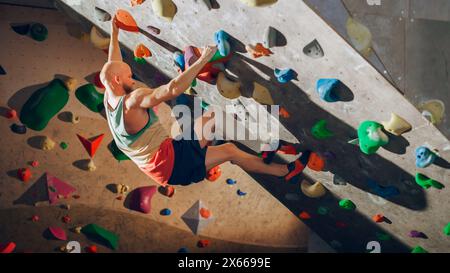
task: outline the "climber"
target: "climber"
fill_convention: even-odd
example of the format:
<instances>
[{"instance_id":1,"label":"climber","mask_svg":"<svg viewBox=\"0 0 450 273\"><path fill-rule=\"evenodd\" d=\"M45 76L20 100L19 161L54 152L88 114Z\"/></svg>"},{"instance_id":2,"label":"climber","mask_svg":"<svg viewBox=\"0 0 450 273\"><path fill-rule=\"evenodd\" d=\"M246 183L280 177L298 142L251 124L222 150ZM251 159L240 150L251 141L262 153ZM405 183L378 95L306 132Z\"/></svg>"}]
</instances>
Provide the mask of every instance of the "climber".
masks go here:
<instances>
[{"instance_id":1,"label":"climber","mask_svg":"<svg viewBox=\"0 0 450 273\"><path fill-rule=\"evenodd\" d=\"M131 69L122 59L118 39L119 29L116 24L112 19L108 60L102 69L100 76L102 82L106 89L104 99L107 120L113 137L119 149L124 153L148 176L163 186L169 185L186 185L204 180L207 170L228 161L239 166L247 171L274 175L284 179L294 181L303 170L308 162L310 152L304 152L299 159L288 164L266 164L262 158L244 152L231 143L207 147L213 133L203 137L203 125L214 118L211 113L207 113L195 120L190 139L174 139L168 136L152 108L161 103L174 99L188 89L205 64L213 57L217 50L216 46L208 46L204 47L200 58L186 70L167 84L154 88L139 88L133 89L134 83Z\"/></svg>"}]
</instances>

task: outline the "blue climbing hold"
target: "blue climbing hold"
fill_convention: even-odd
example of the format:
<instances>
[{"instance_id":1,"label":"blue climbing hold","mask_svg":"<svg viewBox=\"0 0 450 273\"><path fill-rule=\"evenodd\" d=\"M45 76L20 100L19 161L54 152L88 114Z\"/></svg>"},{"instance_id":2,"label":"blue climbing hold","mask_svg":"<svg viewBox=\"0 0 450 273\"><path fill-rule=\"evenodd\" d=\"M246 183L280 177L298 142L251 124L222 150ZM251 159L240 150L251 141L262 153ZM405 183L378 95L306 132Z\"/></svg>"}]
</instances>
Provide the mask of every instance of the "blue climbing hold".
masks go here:
<instances>
[{"instance_id":1,"label":"blue climbing hold","mask_svg":"<svg viewBox=\"0 0 450 273\"><path fill-rule=\"evenodd\" d=\"M178 252L179 253L188 253L189 252L188 249L189 248L183 247L179 249Z\"/></svg>"},{"instance_id":2,"label":"blue climbing hold","mask_svg":"<svg viewBox=\"0 0 450 273\"><path fill-rule=\"evenodd\" d=\"M429 149L426 147L422 146L418 148L417 148L415 152L416 154L416 166L419 168L425 168L429 166L434 162L436 158L436 154L434 153Z\"/></svg>"},{"instance_id":3,"label":"blue climbing hold","mask_svg":"<svg viewBox=\"0 0 450 273\"><path fill-rule=\"evenodd\" d=\"M10 127L13 132L19 134L25 134L26 132L26 127L25 125L21 125L13 123Z\"/></svg>"},{"instance_id":4,"label":"blue climbing hold","mask_svg":"<svg viewBox=\"0 0 450 273\"><path fill-rule=\"evenodd\" d=\"M327 102L337 102L339 99L335 92L335 90L338 85L340 81L337 79L319 79L317 82L317 91L321 99Z\"/></svg>"},{"instance_id":5,"label":"blue climbing hold","mask_svg":"<svg viewBox=\"0 0 450 273\"><path fill-rule=\"evenodd\" d=\"M397 195L401 193L400 192L397 187L391 186L382 186L380 185L375 181L371 179L368 179L367 181L369 188L371 188L377 195L381 197L386 198L392 197Z\"/></svg>"},{"instance_id":6,"label":"blue climbing hold","mask_svg":"<svg viewBox=\"0 0 450 273\"><path fill-rule=\"evenodd\" d=\"M180 52L178 51L173 54L173 58L176 65L183 71L185 70L185 60L184 55Z\"/></svg>"},{"instance_id":7,"label":"blue climbing hold","mask_svg":"<svg viewBox=\"0 0 450 273\"><path fill-rule=\"evenodd\" d=\"M171 210L167 208L163 209L162 209L160 213L161 215L166 216L170 215L171 214Z\"/></svg>"},{"instance_id":8,"label":"blue climbing hold","mask_svg":"<svg viewBox=\"0 0 450 273\"><path fill-rule=\"evenodd\" d=\"M242 191L239 189L238 188L237 193L239 196L244 196L248 193Z\"/></svg>"},{"instance_id":9,"label":"blue climbing hold","mask_svg":"<svg viewBox=\"0 0 450 273\"><path fill-rule=\"evenodd\" d=\"M226 180L226 182L228 185L232 185L236 184L236 181L230 178Z\"/></svg>"},{"instance_id":10,"label":"blue climbing hold","mask_svg":"<svg viewBox=\"0 0 450 273\"><path fill-rule=\"evenodd\" d=\"M187 95L186 94L183 94L179 95L176 99L176 105L189 105L189 99Z\"/></svg>"},{"instance_id":11,"label":"blue climbing hold","mask_svg":"<svg viewBox=\"0 0 450 273\"><path fill-rule=\"evenodd\" d=\"M231 48L230 44L228 40L229 39L229 35L224 31L223 30L219 30L219 31L215 33L215 35L214 39L216 44L217 44L219 53L224 57L228 56L230 54Z\"/></svg>"},{"instance_id":12,"label":"blue climbing hold","mask_svg":"<svg viewBox=\"0 0 450 273\"><path fill-rule=\"evenodd\" d=\"M296 73L294 70L290 69L285 69L281 70L276 68L274 71L274 74L277 79L280 83L287 83L294 79L296 77Z\"/></svg>"}]
</instances>

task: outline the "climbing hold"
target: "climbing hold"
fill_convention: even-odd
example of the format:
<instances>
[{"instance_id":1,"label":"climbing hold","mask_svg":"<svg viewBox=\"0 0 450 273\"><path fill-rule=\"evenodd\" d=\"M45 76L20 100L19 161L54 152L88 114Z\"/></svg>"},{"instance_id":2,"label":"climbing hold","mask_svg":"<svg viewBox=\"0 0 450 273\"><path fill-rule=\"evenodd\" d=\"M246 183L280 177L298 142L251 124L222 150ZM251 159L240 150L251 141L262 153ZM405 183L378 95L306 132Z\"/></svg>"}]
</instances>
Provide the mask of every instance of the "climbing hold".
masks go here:
<instances>
[{"instance_id":1,"label":"climbing hold","mask_svg":"<svg viewBox=\"0 0 450 273\"><path fill-rule=\"evenodd\" d=\"M255 7L259 7L264 6L271 5L277 2L279 0L241 0L242 3L249 5L247 6Z\"/></svg>"},{"instance_id":2,"label":"climbing hold","mask_svg":"<svg viewBox=\"0 0 450 273\"><path fill-rule=\"evenodd\" d=\"M412 129L412 126L406 120L394 113L391 113L391 117L390 121L386 122L382 122L384 129L393 134L397 136L399 136L408 131Z\"/></svg>"},{"instance_id":3,"label":"climbing hold","mask_svg":"<svg viewBox=\"0 0 450 273\"><path fill-rule=\"evenodd\" d=\"M16 247L16 244L13 242L7 242L9 243L1 244L0 245L0 253L4 254L11 253L13 252Z\"/></svg>"},{"instance_id":4,"label":"climbing hold","mask_svg":"<svg viewBox=\"0 0 450 273\"><path fill-rule=\"evenodd\" d=\"M31 166L34 167L38 167L39 163L39 162L35 160L31 162Z\"/></svg>"},{"instance_id":5,"label":"climbing hold","mask_svg":"<svg viewBox=\"0 0 450 273\"><path fill-rule=\"evenodd\" d=\"M232 53L225 57L221 56L220 52L218 50L213 58L204 66L197 76L198 79L207 82L211 84L215 84L215 80L219 73L224 70L222 64L226 62L232 57ZM189 46L184 49L185 67L186 69L190 67L201 55L201 49L191 46Z\"/></svg>"},{"instance_id":6,"label":"climbing hold","mask_svg":"<svg viewBox=\"0 0 450 273\"><path fill-rule=\"evenodd\" d=\"M167 185L165 186L160 186L158 190L161 194L170 198L174 195L175 191L175 188L173 186Z\"/></svg>"},{"instance_id":7,"label":"climbing hold","mask_svg":"<svg viewBox=\"0 0 450 273\"><path fill-rule=\"evenodd\" d=\"M205 208L200 208L199 212L201 217L207 219L211 217L211 211Z\"/></svg>"},{"instance_id":8,"label":"climbing hold","mask_svg":"<svg viewBox=\"0 0 450 273\"><path fill-rule=\"evenodd\" d=\"M282 70L275 68L274 73L275 76L280 83L287 83L296 78L296 73L294 70L290 69L284 69Z\"/></svg>"},{"instance_id":9,"label":"climbing hold","mask_svg":"<svg viewBox=\"0 0 450 273\"><path fill-rule=\"evenodd\" d=\"M198 235L204 227L214 219L214 217L210 214L208 218L203 217L201 214L201 208L206 209L206 207L201 200L197 200L181 217L194 234ZM204 211L203 214L206 216Z\"/></svg>"},{"instance_id":10,"label":"climbing hold","mask_svg":"<svg viewBox=\"0 0 450 273\"><path fill-rule=\"evenodd\" d=\"M178 253L188 253L189 252L188 248L184 247L180 248L177 252Z\"/></svg>"},{"instance_id":11,"label":"climbing hold","mask_svg":"<svg viewBox=\"0 0 450 273\"><path fill-rule=\"evenodd\" d=\"M102 141L104 137L104 134L101 134L97 136L87 139L78 134L77 135L77 136L80 141L91 158L94 157L94 156Z\"/></svg>"},{"instance_id":12,"label":"climbing hold","mask_svg":"<svg viewBox=\"0 0 450 273\"><path fill-rule=\"evenodd\" d=\"M78 100L89 109L94 112L98 113L102 111L104 107L103 101L104 95L104 94L98 92L93 84L87 84L80 87L76 90L75 94Z\"/></svg>"},{"instance_id":13,"label":"climbing hold","mask_svg":"<svg viewBox=\"0 0 450 273\"><path fill-rule=\"evenodd\" d=\"M122 9L118 9L116 13L114 20L114 22L118 28L119 28L126 31L135 32L139 32L139 29L136 22L132 16L128 11Z\"/></svg>"},{"instance_id":14,"label":"climbing hold","mask_svg":"<svg viewBox=\"0 0 450 273\"><path fill-rule=\"evenodd\" d=\"M46 38L47 40L48 32L48 31L46 27L42 24L38 23L35 23L31 25L30 32L32 38L37 41L44 41Z\"/></svg>"},{"instance_id":15,"label":"climbing hold","mask_svg":"<svg viewBox=\"0 0 450 273\"><path fill-rule=\"evenodd\" d=\"M137 45L134 51L134 56L138 58L147 58L152 56L152 54L150 50L143 44L142 43Z\"/></svg>"},{"instance_id":16,"label":"climbing hold","mask_svg":"<svg viewBox=\"0 0 450 273\"><path fill-rule=\"evenodd\" d=\"M325 215L329 213L329 209L326 207L320 206L319 208L318 206L317 213L321 215Z\"/></svg>"},{"instance_id":17,"label":"climbing hold","mask_svg":"<svg viewBox=\"0 0 450 273\"><path fill-rule=\"evenodd\" d=\"M273 54L273 52L269 49L265 47L264 46L262 43L257 43L257 44L253 46L254 45L249 44L245 47L248 53L249 52L252 56L254 58L259 58L265 56L269 56Z\"/></svg>"},{"instance_id":18,"label":"climbing hold","mask_svg":"<svg viewBox=\"0 0 450 273\"><path fill-rule=\"evenodd\" d=\"M61 220L65 223L70 223L71 221L71 217L68 215L64 215L66 216L63 216Z\"/></svg>"},{"instance_id":19,"label":"climbing hold","mask_svg":"<svg viewBox=\"0 0 450 273\"><path fill-rule=\"evenodd\" d=\"M113 140L108 144L108 148L110 152L111 152L115 159L119 161L119 162L123 160L130 160L130 158L121 151L117 146L114 140Z\"/></svg>"},{"instance_id":20,"label":"climbing hold","mask_svg":"<svg viewBox=\"0 0 450 273\"><path fill-rule=\"evenodd\" d=\"M299 218L303 220L306 220L311 219L311 215L307 212L306 211L302 211L299 215Z\"/></svg>"},{"instance_id":21,"label":"climbing hold","mask_svg":"<svg viewBox=\"0 0 450 273\"><path fill-rule=\"evenodd\" d=\"M237 191L237 195L240 196L244 196L248 193L242 191L239 189Z\"/></svg>"},{"instance_id":22,"label":"climbing hold","mask_svg":"<svg viewBox=\"0 0 450 273\"><path fill-rule=\"evenodd\" d=\"M356 205L350 200L348 199L344 199L340 201L339 204L340 207L346 210L352 210L356 209Z\"/></svg>"},{"instance_id":23,"label":"climbing hold","mask_svg":"<svg viewBox=\"0 0 450 273\"><path fill-rule=\"evenodd\" d=\"M33 222L37 222L41 219L40 218L38 215L34 215L31 217L31 221Z\"/></svg>"},{"instance_id":24,"label":"climbing hold","mask_svg":"<svg viewBox=\"0 0 450 273\"><path fill-rule=\"evenodd\" d=\"M7 114L6 112L6 117L9 119L13 119L17 118L17 114L16 110L12 109L8 109Z\"/></svg>"},{"instance_id":25,"label":"climbing hold","mask_svg":"<svg viewBox=\"0 0 450 273\"><path fill-rule=\"evenodd\" d=\"M174 62L181 71L184 71L185 69L185 58L182 52L177 51L173 53L173 56Z\"/></svg>"},{"instance_id":26,"label":"climbing hold","mask_svg":"<svg viewBox=\"0 0 450 273\"><path fill-rule=\"evenodd\" d=\"M24 182L28 182L32 176L31 171L27 168L20 168L17 173L18 178L22 181Z\"/></svg>"},{"instance_id":27,"label":"climbing hold","mask_svg":"<svg viewBox=\"0 0 450 273\"><path fill-rule=\"evenodd\" d=\"M376 232L377 239L381 241L387 241L391 239L391 236L389 234L382 232Z\"/></svg>"},{"instance_id":28,"label":"climbing hold","mask_svg":"<svg viewBox=\"0 0 450 273\"><path fill-rule=\"evenodd\" d=\"M150 26L147 26L147 29L151 32L153 33L151 34L159 35L161 31L159 28L152 26L148 25Z\"/></svg>"},{"instance_id":29,"label":"climbing hold","mask_svg":"<svg viewBox=\"0 0 450 273\"><path fill-rule=\"evenodd\" d=\"M65 241L66 239L67 241L67 236L65 231L61 228L57 227L49 227L48 229L51 234L57 239Z\"/></svg>"},{"instance_id":30,"label":"climbing hold","mask_svg":"<svg viewBox=\"0 0 450 273\"><path fill-rule=\"evenodd\" d=\"M234 82L228 79L223 72L220 72L218 76L217 83L217 87L221 95L229 99L233 99L237 98L241 96L240 88L241 86L240 82Z\"/></svg>"},{"instance_id":31,"label":"climbing hold","mask_svg":"<svg viewBox=\"0 0 450 273\"><path fill-rule=\"evenodd\" d=\"M65 142L61 142L60 145L60 147L64 150L68 148L68 144Z\"/></svg>"},{"instance_id":32,"label":"climbing hold","mask_svg":"<svg viewBox=\"0 0 450 273\"><path fill-rule=\"evenodd\" d=\"M382 214L377 214L372 217L372 218L374 222L379 223L384 222L385 218Z\"/></svg>"},{"instance_id":33,"label":"climbing hold","mask_svg":"<svg viewBox=\"0 0 450 273\"><path fill-rule=\"evenodd\" d=\"M139 5L140 5L146 0L130 0L130 3L132 7Z\"/></svg>"},{"instance_id":34,"label":"climbing hold","mask_svg":"<svg viewBox=\"0 0 450 273\"><path fill-rule=\"evenodd\" d=\"M207 111L209 106L209 104L202 100L201 102L201 106L203 110Z\"/></svg>"},{"instance_id":35,"label":"climbing hold","mask_svg":"<svg viewBox=\"0 0 450 273\"><path fill-rule=\"evenodd\" d=\"M303 48L303 53L308 56L315 59L320 58L324 56L324 52L321 46L317 40L315 38L314 40Z\"/></svg>"},{"instance_id":36,"label":"climbing hold","mask_svg":"<svg viewBox=\"0 0 450 273\"><path fill-rule=\"evenodd\" d=\"M325 160L315 152L312 152L309 157L307 165L310 169L318 172L323 171L325 167Z\"/></svg>"},{"instance_id":37,"label":"climbing hold","mask_svg":"<svg viewBox=\"0 0 450 273\"><path fill-rule=\"evenodd\" d=\"M289 113L284 107L280 107L279 110L279 116L280 116L287 119L288 118L290 118L290 114Z\"/></svg>"},{"instance_id":38,"label":"climbing hold","mask_svg":"<svg viewBox=\"0 0 450 273\"><path fill-rule=\"evenodd\" d=\"M114 185L115 187L115 192L118 194L126 194L130 189L131 188L127 185L123 184L116 184Z\"/></svg>"},{"instance_id":39,"label":"climbing hold","mask_svg":"<svg viewBox=\"0 0 450 273\"><path fill-rule=\"evenodd\" d=\"M269 49L276 46L277 40L277 30L274 28L270 26L266 29L264 36L264 46Z\"/></svg>"},{"instance_id":40,"label":"climbing hold","mask_svg":"<svg viewBox=\"0 0 450 273\"><path fill-rule=\"evenodd\" d=\"M94 77L94 84L96 87L101 89L105 89L105 87L101 81L100 76L100 71L96 73Z\"/></svg>"},{"instance_id":41,"label":"climbing hold","mask_svg":"<svg viewBox=\"0 0 450 273\"><path fill-rule=\"evenodd\" d=\"M333 184L336 185L345 186L347 183L347 181L343 178L336 174L334 174L333 179Z\"/></svg>"},{"instance_id":42,"label":"climbing hold","mask_svg":"<svg viewBox=\"0 0 450 273\"><path fill-rule=\"evenodd\" d=\"M319 79L317 82L317 91L321 99L327 102L335 102L339 101L339 97L336 93L336 89L340 83L341 82L337 79Z\"/></svg>"},{"instance_id":43,"label":"climbing hold","mask_svg":"<svg viewBox=\"0 0 450 273\"><path fill-rule=\"evenodd\" d=\"M230 179L232 178L230 178L226 180L226 183L229 185L233 185L237 183L236 180Z\"/></svg>"},{"instance_id":44,"label":"climbing hold","mask_svg":"<svg viewBox=\"0 0 450 273\"><path fill-rule=\"evenodd\" d=\"M439 125L442 121L445 114L445 105L442 101L438 100L431 100L423 103L418 106L419 111L421 111L422 115L429 120L432 124L437 125Z\"/></svg>"},{"instance_id":45,"label":"climbing hold","mask_svg":"<svg viewBox=\"0 0 450 273\"><path fill-rule=\"evenodd\" d=\"M154 13L160 17L169 21L172 21L177 12L177 7L173 2L172 0L152 0L152 6Z\"/></svg>"},{"instance_id":46,"label":"climbing hold","mask_svg":"<svg viewBox=\"0 0 450 273\"><path fill-rule=\"evenodd\" d=\"M85 247L85 251L88 253L96 253L98 252L97 247L96 245L93 245Z\"/></svg>"},{"instance_id":47,"label":"climbing hold","mask_svg":"<svg viewBox=\"0 0 450 273\"><path fill-rule=\"evenodd\" d=\"M95 47L103 50L104 49L108 49L110 43L110 39L109 37L105 37L101 34L97 28L93 26L91 29L90 36L90 40L91 42Z\"/></svg>"},{"instance_id":48,"label":"climbing hold","mask_svg":"<svg viewBox=\"0 0 450 273\"><path fill-rule=\"evenodd\" d=\"M76 226L78 227L74 227L72 230L73 232L77 234L81 234L82 227L80 226Z\"/></svg>"},{"instance_id":49,"label":"climbing hold","mask_svg":"<svg viewBox=\"0 0 450 273\"><path fill-rule=\"evenodd\" d=\"M51 119L67 104L69 97L69 93L63 81L58 79L54 79L46 86L35 91L24 104L20 113L20 121L29 128L38 131L43 130Z\"/></svg>"},{"instance_id":50,"label":"climbing hold","mask_svg":"<svg viewBox=\"0 0 450 273\"><path fill-rule=\"evenodd\" d=\"M319 182L317 182L313 184L311 184L305 180L301 182L301 189L303 193L307 196L311 198L318 198L323 196L326 194L326 190L324 186Z\"/></svg>"},{"instance_id":51,"label":"climbing hold","mask_svg":"<svg viewBox=\"0 0 450 273\"><path fill-rule=\"evenodd\" d=\"M327 121L323 119L313 125L311 132L314 138L321 140L328 138L333 136L333 133L329 130L327 128Z\"/></svg>"},{"instance_id":52,"label":"climbing hold","mask_svg":"<svg viewBox=\"0 0 450 273\"><path fill-rule=\"evenodd\" d=\"M138 188L132 192L131 201L131 209L137 211L148 214L151 210L151 201L158 187L154 186L148 186L146 187L142 187Z\"/></svg>"},{"instance_id":53,"label":"climbing hold","mask_svg":"<svg viewBox=\"0 0 450 273\"><path fill-rule=\"evenodd\" d=\"M119 240L118 236L110 231L103 228L95 224L88 224L81 229L81 233L82 232L87 236L95 237L95 239L100 241L115 250L118 248L118 240Z\"/></svg>"},{"instance_id":54,"label":"climbing hold","mask_svg":"<svg viewBox=\"0 0 450 273\"><path fill-rule=\"evenodd\" d=\"M254 82L254 88L252 96L258 103L266 105L274 105L274 102L269 90L265 87L256 82Z\"/></svg>"},{"instance_id":55,"label":"climbing hold","mask_svg":"<svg viewBox=\"0 0 450 273\"><path fill-rule=\"evenodd\" d=\"M3 67L0 65L0 75L6 75L7 74Z\"/></svg>"},{"instance_id":56,"label":"climbing hold","mask_svg":"<svg viewBox=\"0 0 450 273\"><path fill-rule=\"evenodd\" d=\"M68 91L72 92L73 91L74 91L78 83L78 81L74 78L69 77L63 81L64 84Z\"/></svg>"},{"instance_id":57,"label":"climbing hold","mask_svg":"<svg viewBox=\"0 0 450 273\"><path fill-rule=\"evenodd\" d=\"M422 146L420 147L418 147L415 152L416 156L416 166L420 168L425 168L433 164L436 158L436 154L426 147Z\"/></svg>"},{"instance_id":58,"label":"climbing hold","mask_svg":"<svg viewBox=\"0 0 450 273\"><path fill-rule=\"evenodd\" d=\"M102 22L106 22L111 20L112 17L111 16L108 12L100 8L96 7L95 7L94 11L96 19Z\"/></svg>"},{"instance_id":59,"label":"climbing hold","mask_svg":"<svg viewBox=\"0 0 450 273\"><path fill-rule=\"evenodd\" d=\"M221 175L221 171L220 166L217 166L207 171L206 179L212 182L216 181Z\"/></svg>"},{"instance_id":60,"label":"climbing hold","mask_svg":"<svg viewBox=\"0 0 450 273\"><path fill-rule=\"evenodd\" d=\"M208 240L203 239L205 240L199 240L197 244L197 245L199 248L203 248L207 247L210 243L210 241Z\"/></svg>"},{"instance_id":61,"label":"climbing hold","mask_svg":"<svg viewBox=\"0 0 450 273\"><path fill-rule=\"evenodd\" d=\"M371 52L372 42L372 35L369 29L365 26L351 17L349 17L346 23L347 34L350 38L350 40L353 45L363 56L368 57Z\"/></svg>"},{"instance_id":62,"label":"climbing hold","mask_svg":"<svg viewBox=\"0 0 450 273\"><path fill-rule=\"evenodd\" d=\"M40 148L43 150L52 150L54 148L55 144L55 142L49 138L50 137L45 136L40 144Z\"/></svg>"},{"instance_id":63,"label":"climbing hold","mask_svg":"<svg viewBox=\"0 0 450 273\"><path fill-rule=\"evenodd\" d=\"M90 159L88 164L87 166L87 170L91 172L96 170L97 167L95 165L93 159Z\"/></svg>"},{"instance_id":64,"label":"climbing hold","mask_svg":"<svg viewBox=\"0 0 450 273\"><path fill-rule=\"evenodd\" d=\"M428 251L427 251L423 248L421 246L417 246L413 248L411 252L412 253L416 254L421 253L428 253Z\"/></svg>"},{"instance_id":65,"label":"climbing hold","mask_svg":"<svg viewBox=\"0 0 450 273\"><path fill-rule=\"evenodd\" d=\"M409 237L416 238L422 238L426 239L427 237L424 233L419 231L413 230L409 232L408 235Z\"/></svg>"},{"instance_id":66,"label":"climbing hold","mask_svg":"<svg viewBox=\"0 0 450 273\"><path fill-rule=\"evenodd\" d=\"M225 57L229 55L231 51L231 47L229 41L229 34L222 30L218 30L214 35L214 40L218 48L218 50L221 56Z\"/></svg>"},{"instance_id":67,"label":"climbing hold","mask_svg":"<svg viewBox=\"0 0 450 273\"><path fill-rule=\"evenodd\" d=\"M27 35L29 33L31 26L31 24L20 24L12 23L10 25L14 32L21 35Z\"/></svg>"},{"instance_id":68,"label":"climbing hold","mask_svg":"<svg viewBox=\"0 0 450 273\"><path fill-rule=\"evenodd\" d=\"M358 137L360 145L359 145L362 152L369 155L375 153L381 146L386 145L389 141L388 137L382 130L382 125L374 121L365 121L360 124L358 131Z\"/></svg>"},{"instance_id":69,"label":"climbing hold","mask_svg":"<svg viewBox=\"0 0 450 273\"><path fill-rule=\"evenodd\" d=\"M19 124L18 124L15 123L10 126L11 131L17 134L25 134L27 130L25 125Z\"/></svg>"},{"instance_id":70,"label":"climbing hold","mask_svg":"<svg viewBox=\"0 0 450 273\"><path fill-rule=\"evenodd\" d=\"M371 179L367 179L368 187L372 189L377 195L381 197L386 198L392 197L400 194L400 192L397 187L391 186L385 186L379 185L376 181Z\"/></svg>"},{"instance_id":71,"label":"climbing hold","mask_svg":"<svg viewBox=\"0 0 450 273\"><path fill-rule=\"evenodd\" d=\"M171 214L171 210L167 208L164 208L166 209L162 209L160 212L160 215L167 216L169 216Z\"/></svg>"},{"instance_id":72,"label":"climbing hold","mask_svg":"<svg viewBox=\"0 0 450 273\"><path fill-rule=\"evenodd\" d=\"M416 173L415 179L416 183L422 187L423 189L427 189L431 187L433 187L437 189L443 189L445 186L442 184L430 178L425 175L420 173Z\"/></svg>"},{"instance_id":73,"label":"climbing hold","mask_svg":"<svg viewBox=\"0 0 450 273\"><path fill-rule=\"evenodd\" d=\"M68 198L69 195L76 190L74 187L63 181L53 176L48 173L46 173L47 191L48 193L49 203L52 204L56 203L60 197L64 198Z\"/></svg>"},{"instance_id":74,"label":"climbing hold","mask_svg":"<svg viewBox=\"0 0 450 273\"><path fill-rule=\"evenodd\" d=\"M450 221L444 228L443 230L445 235L450 236Z\"/></svg>"}]
</instances>

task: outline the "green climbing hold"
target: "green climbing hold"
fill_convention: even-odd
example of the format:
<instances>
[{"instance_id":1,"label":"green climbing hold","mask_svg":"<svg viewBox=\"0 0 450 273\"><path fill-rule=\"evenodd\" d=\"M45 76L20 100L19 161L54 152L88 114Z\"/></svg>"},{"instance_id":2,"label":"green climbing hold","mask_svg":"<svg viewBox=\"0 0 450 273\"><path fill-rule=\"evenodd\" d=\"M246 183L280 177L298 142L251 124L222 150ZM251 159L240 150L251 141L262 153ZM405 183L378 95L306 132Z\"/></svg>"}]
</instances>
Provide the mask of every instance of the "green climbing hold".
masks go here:
<instances>
[{"instance_id":1,"label":"green climbing hold","mask_svg":"<svg viewBox=\"0 0 450 273\"><path fill-rule=\"evenodd\" d=\"M60 145L60 147L64 150L68 148L68 144L64 142L61 142Z\"/></svg>"},{"instance_id":2,"label":"green climbing hold","mask_svg":"<svg viewBox=\"0 0 450 273\"><path fill-rule=\"evenodd\" d=\"M389 234L380 232L377 232L376 235L378 239L378 240L383 241L387 241L391 239L391 236Z\"/></svg>"},{"instance_id":3,"label":"green climbing hold","mask_svg":"<svg viewBox=\"0 0 450 273\"><path fill-rule=\"evenodd\" d=\"M209 105L209 104L204 101L201 101L201 105L202 109L206 110L207 112Z\"/></svg>"},{"instance_id":4,"label":"green climbing hold","mask_svg":"<svg viewBox=\"0 0 450 273\"><path fill-rule=\"evenodd\" d=\"M194 79L191 84L191 87L196 87L197 85L197 81L198 80Z\"/></svg>"},{"instance_id":5,"label":"green climbing hold","mask_svg":"<svg viewBox=\"0 0 450 273\"><path fill-rule=\"evenodd\" d=\"M43 130L51 119L67 104L69 97L69 92L64 83L60 79L55 79L46 86L34 92L22 107L20 115L20 121L29 128L38 131Z\"/></svg>"},{"instance_id":6,"label":"green climbing hold","mask_svg":"<svg viewBox=\"0 0 450 273\"><path fill-rule=\"evenodd\" d=\"M333 136L333 133L329 130L326 128L327 124L327 121L322 119L322 120L319 121L312 127L311 132L314 138L321 140L328 138Z\"/></svg>"},{"instance_id":7,"label":"green climbing hold","mask_svg":"<svg viewBox=\"0 0 450 273\"><path fill-rule=\"evenodd\" d=\"M317 213L321 215L327 215L329 213L329 209L326 207L321 206L317 209Z\"/></svg>"},{"instance_id":8,"label":"green climbing hold","mask_svg":"<svg viewBox=\"0 0 450 273\"><path fill-rule=\"evenodd\" d=\"M211 59L209 62L214 62L216 61L224 58L219 51L218 49L215 54Z\"/></svg>"},{"instance_id":9,"label":"green climbing hold","mask_svg":"<svg viewBox=\"0 0 450 273\"><path fill-rule=\"evenodd\" d=\"M115 250L118 248L118 243L119 237L115 234L95 224L89 224L85 226L80 230L87 236L91 236L105 244Z\"/></svg>"},{"instance_id":10,"label":"green climbing hold","mask_svg":"<svg viewBox=\"0 0 450 273\"><path fill-rule=\"evenodd\" d=\"M444 228L444 234L448 236L450 236L450 221Z\"/></svg>"},{"instance_id":11,"label":"green climbing hold","mask_svg":"<svg viewBox=\"0 0 450 273\"><path fill-rule=\"evenodd\" d=\"M146 63L145 58L139 57L134 57L135 62L137 62L139 64L145 64Z\"/></svg>"},{"instance_id":12,"label":"green climbing hold","mask_svg":"<svg viewBox=\"0 0 450 273\"><path fill-rule=\"evenodd\" d=\"M76 90L75 94L78 100L84 105L92 111L97 113L102 111L104 107L104 106L103 102L104 94L98 92L93 84L87 84L80 87Z\"/></svg>"},{"instance_id":13,"label":"green climbing hold","mask_svg":"<svg viewBox=\"0 0 450 273\"><path fill-rule=\"evenodd\" d=\"M358 135L359 143L360 148L362 152L369 155L375 153L381 146L386 145L389 141L388 137L382 130L383 126L375 121L364 121L359 127L357 131Z\"/></svg>"},{"instance_id":14,"label":"green climbing hold","mask_svg":"<svg viewBox=\"0 0 450 273\"><path fill-rule=\"evenodd\" d=\"M344 199L340 201L339 204L340 207L347 210L352 210L356 209L356 205L350 200L348 199Z\"/></svg>"},{"instance_id":15,"label":"green climbing hold","mask_svg":"<svg viewBox=\"0 0 450 273\"><path fill-rule=\"evenodd\" d=\"M35 23L31 25L30 33L32 38L37 41L42 41L46 40L48 35L48 31L46 27L42 24L38 23Z\"/></svg>"},{"instance_id":16,"label":"green climbing hold","mask_svg":"<svg viewBox=\"0 0 450 273\"><path fill-rule=\"evenodd\" d=\"M441 189L445 187L444 185L424 175L420 173L416 173L415 179L417 184L421 186L422 188L427 189L431 187L438 188L436 189Z\"/></svg>"},{"instance_id":17,"label":"green climbing hold","mask_svg":"<svg viewBox=\"0 0 450 273\"><path fill-rule=\"evenodd\" d=\"M114 140L113 140L108 144L108 148L113 155L115 159L119 161L119 162L125 160L130 160L130 158L121 151L117 146Z\"/></svg>"},{"instance_id":18,"label":"green climbing hold","mask_svg":"<svg viewBox=\"0 0 450 273\"><path fill-rule=\"evenodd\" d=\"M417 246L413 248L411 252L412 253L428 253L428 251L427 251L423 248L421 246Z\"/></svg>"}]
</instances>

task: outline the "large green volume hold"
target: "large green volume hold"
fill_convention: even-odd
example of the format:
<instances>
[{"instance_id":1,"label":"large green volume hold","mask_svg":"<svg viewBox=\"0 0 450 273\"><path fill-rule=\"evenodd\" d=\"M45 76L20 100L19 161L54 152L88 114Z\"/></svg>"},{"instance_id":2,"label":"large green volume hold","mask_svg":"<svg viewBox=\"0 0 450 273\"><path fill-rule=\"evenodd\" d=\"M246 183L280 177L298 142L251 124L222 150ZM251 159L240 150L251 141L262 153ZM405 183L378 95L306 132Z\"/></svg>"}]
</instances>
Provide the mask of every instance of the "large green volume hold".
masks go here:
<instances>
[{"instance_id":1,"label":"large green volume hold","mask_svg":"<svg viewBox=\"0 0 450 273\"><path fill-rule=\"evenodd\" d=\"M54 79L46 86L35 91L26 102L23 106L20 113L20 121L29 128L38 131L43 130L51 119L67 104L69 97L69 92L64 83L59 79Z\"/></svg>"},{"instance_id":2,"label":"large green volume hold","mask_svg":"<svg viewBox=\"0 0 450 273\"><path fill-rule=\"evenodd\" d=\"M89 237L95 238L97 240L111 248L117 251L119 238L115 233L105 229L102 227L95 224L88 224L81 229L81 233L82 232Z\"/></svg>"},{"instance_id":3,"label":"large green volume hold","mask_svg":"<svg viewBox=\"0 0 450 273\"><path fill-rule=\"evenodd\" d=\"M102 111L104 107L104 106L103 102L104 94L98 92L93 84L87 84L80 87L76 90L75 94L78 100L84 105L92 111L97 113Z\"/></svg>"}]
</instances>

